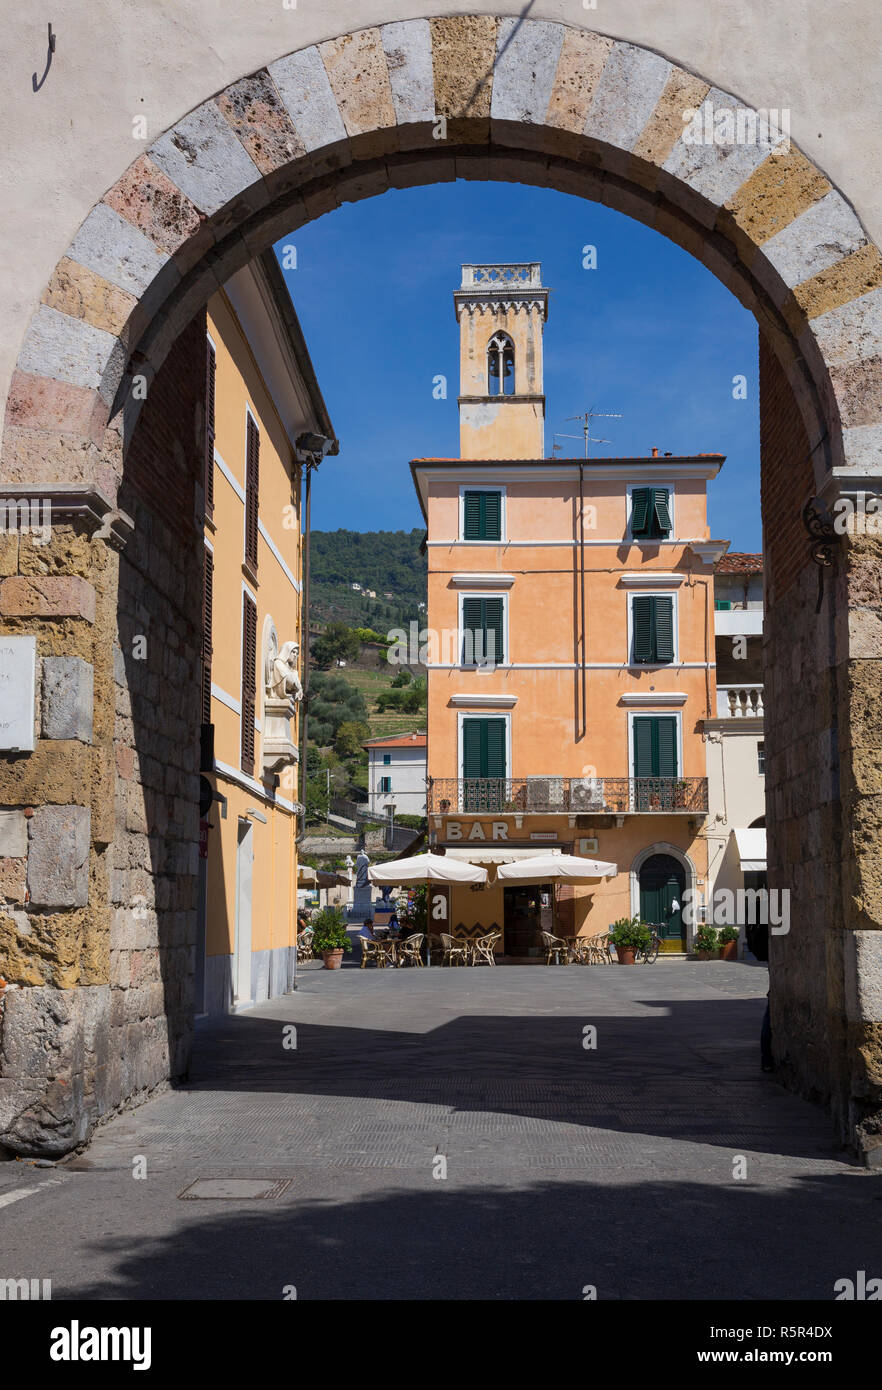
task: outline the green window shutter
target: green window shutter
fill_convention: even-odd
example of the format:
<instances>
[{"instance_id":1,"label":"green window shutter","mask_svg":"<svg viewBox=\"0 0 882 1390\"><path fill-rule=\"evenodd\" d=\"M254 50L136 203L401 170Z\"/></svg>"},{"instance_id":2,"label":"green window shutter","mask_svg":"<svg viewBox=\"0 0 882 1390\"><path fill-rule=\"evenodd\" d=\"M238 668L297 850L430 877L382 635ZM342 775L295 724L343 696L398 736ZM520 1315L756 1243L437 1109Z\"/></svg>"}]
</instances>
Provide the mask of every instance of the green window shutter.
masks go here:
<instances>
[{"instance_id":1,"label":"green window shutter","mask_svg":"<svg viewBox=\"0 0 882 1390\"><path fill-rule=\"evenodd\" d=\"M484 720L468 719L463 721L463 778L472 779L481 777L483 733Z\"/></svg>"},{"instance_id":2,"label":"green window shutter","mask_svg":"<svg viewBox=\"0 0 882 1390\"><path fill-rule=\"evenodd\" d=\"M668 718L660 718L653 721L656 727L657 751L657 775L661 777L677 777L676 719Z\"/></svg>"},{"instance_id":3,"label":"green window shutter","mask_svg":"<svg viewBox=\"0 0 882 1390\"><path fill-rule=\"evenodd\" d=\"M482 539L482 530L481 526L482 518L481 494L477 492L468 492L464 493L463 516L463 539Z\"/></svg>"},{"instance_id":4,"label":"green window shutter","mask_svg":"<svg viewBox=\"0 0 882 1390\"><path fill-rule=\"evenodd\" d=\"M488 540L497 541L501 539L501 492L486 492L482 494L484 506L484 517L483 536Z\"/></svg>"},{"instance_id":5,"label":"green window shutter","mask_svg":"<svg viewBox=\"0 0 882 1390\"><path fill-rule=\"evenodd\" d=\"M482 599L484 635L483 658L487 663L500 664L505 660L504 640L503 598Z\"/></svg>"},{"instance_id":6,"label":"green window shutter","mask_svg":"<svg viewBox=\"0 0 882 1390\"><path fill-rule=\"evenodd\" d=\"M498 664L505 660L504 645L504 602L502 598L487 598L467 597L463 599L462 612L463 642L462 661L464 665L493 663Z\"/></svg>"},{"instance_id":7,"label":"green window shutter","mask_svg":"<svg viewBox=\"0 0 882 1390\"><path fill-rule=\"evenodd\" d=\"M469 718L463 721L463 775L465 779L482 778L502 779L506 777L506 740L505 721L501 719L487 719Z\"/></svg>"},{"instance_id":8,"label":"green window shutter","mask_svg":"<svg viewBox=\"0 0 882 1390\"><path fill-rule=\"evenodd\" d=\"M652 727L654 722L651 718L643 717L634 718L633 725L634 753L634 777L648 777L653 775L653 750Z\"/></svg>"},{"instance_id":9,"label":"green window shutter","mask_svg":"<svg viewBox=\"0 0 882 1390\"><path fill-rule=\"evenodd\" d=\"M671 662L674 658L673 625L673 599L669 597L658 597L653 600L655 621L655 661L660 662Z\"/></svg>"},{"instance_id":10,"label":"green window shutter","mask_svg":"<svg viewBox=\"0 0 882 1390\"><path fill-rule=\"evenodd\" d=\"M467 665L474 664L482 627L482 600L475 598L464 598L462 606L462 634L463 648L461 658L462 664Z\"/></svg>"},{"instance_id":11,"label":"green window shutter","mask_svg":"<svg viewBox=\"0 0 882 1390\"><path fill-rule=\"evenodd\" d=\"M505 721L500 719L486 720L486 777L502 779L506 777L505 742Z\"/></svg>"},{"instance_id":12,"label":"green window shutter","mask_svg":"<svg viewBox=\"0 0 882 1390\"><path fill-rule=\"evenodd\" d=\"M659 488L653 490L653 504L655 525L652 530L661 537L665 537L669 535L672 529L672 522L669 507L669 494L667 489Z\"/></svg>"},{"instance_id":13,"label":"green window shutter","mask_svg":"<svg viewBox=\"0 0 882 1390\"><path fill-rule=\"evenodd\" d=\"M717 599L714 603L715 610L720 611L730 611L732 607L731 601Z\"/></svg>"},{"instance_id":14,"label":"green window shutter","mask_svg":"<svg viewBox=\"0 0 882 1390\"><path fill-rule=\"evenodd\" d=\"M647 534L650 520L650 512L651 488L636 488L632 492L631 531L633 536L643 536Z\"/></svg>"},{"instance_id":15,"label":"green window shutter","mask_svg":"<svg viewBox=\"0 0 882 1390\"><path fill-rule=\"evenodd\" d=\"M634 758L634 777L677 777L677 753L676 720L669 717L657 717L643 716L633 720Z\"/></svg>"},{"instance_id":16,"label":"green window shutter","mask_svg":"<svg viewBox=\"0 0 882 1390\"><path fill-rule=\"evenodd\" d=\"M633 658L634 663L651 663L654 659L654 598L642 595L632 598Z\"/></svg>"},{"instance_id":17,"label":"green window shutter","mask_svg":"<svg viewBox=\"0 0 882 1390\"><path fill-rule=\"evenodd\" d=\"M463 539L497 541L501 539L501 493L497 491L476 491L464 492L463 509Z\"/></svg>"}]
</instances>

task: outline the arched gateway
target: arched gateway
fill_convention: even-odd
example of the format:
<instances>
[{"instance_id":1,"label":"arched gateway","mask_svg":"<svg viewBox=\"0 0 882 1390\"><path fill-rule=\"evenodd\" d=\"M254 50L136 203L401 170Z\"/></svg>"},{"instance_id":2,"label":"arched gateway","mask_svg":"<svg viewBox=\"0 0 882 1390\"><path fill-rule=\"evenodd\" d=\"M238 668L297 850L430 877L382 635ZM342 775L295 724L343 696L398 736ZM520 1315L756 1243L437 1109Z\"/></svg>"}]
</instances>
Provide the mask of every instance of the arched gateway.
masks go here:
<instances>
[{"instance_id":1,"label":"arched gateway","mask_svg":"<svg viewBox=\"0 0 882 1390\"><path fill-rule=\"evenodd\" d=\"M790 934L772 939L773 1028L780 1069L793 1087L832 1106L838 1134L872 1162L882 1160L882 921L879 657L882 649L880 541L870 534L834 535L816 566L801 513L810 497L833 501L877 488L882 434L882 259L846 199L799 148L763 141L764 126L739 100L653 51L564 24L481 15L390 22L289 53L206 100L140 154L81 224L34 309L8 399L0 475L5 499L52 498L56 527L44 549L4 536L0 602L7 632L35 633L40 657L61 658L72 681L89 668L95 704L88 734L3 758L0 805L28 816L24 841L3 851L27 858L29 881L51 857L61 886L44 893L42 907L0 917L0 956L21 989L8 991L0 1055L0 1142L23 1151L62 1152L84 1139L100 1114L186 1068L192 1011L187 961L194 934L196 815L165 826L150 816L157 789L197 806L198 623L180 596L198 592L198 534L185 514L178 530L142 499L133 530L125 511L127 448L146 390L176 338L218 285L278 237L342 203L408 185L465 177L537 183L602 202L659 230L703 261L757 317L761 337L762 498L767 571L766 732L769 884L791 892ZM111 958L135 933L154 960L140 987L111 976ZM704 139L721 109L730 110L740 144ZM153 721L130 712L148 671L155 680ZM151 624L144 670L128 658L127 638ZM130 889L137 881L144 901L134 927Z\"/></svg>"}]
</instances>

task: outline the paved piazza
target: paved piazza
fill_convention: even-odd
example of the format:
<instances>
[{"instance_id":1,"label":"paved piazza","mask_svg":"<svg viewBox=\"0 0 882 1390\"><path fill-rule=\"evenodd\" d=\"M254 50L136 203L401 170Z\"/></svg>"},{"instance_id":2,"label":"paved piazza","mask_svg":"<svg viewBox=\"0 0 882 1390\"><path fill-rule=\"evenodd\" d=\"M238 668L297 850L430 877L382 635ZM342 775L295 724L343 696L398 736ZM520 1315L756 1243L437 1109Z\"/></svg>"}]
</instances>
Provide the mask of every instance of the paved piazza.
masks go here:
<instances>
[{"instance_id":1,"label":"paved piazza","mask_svg":"<svg viewBox=\"0 0 882 1390\"><path fill-rule=\"evenodd\" d=\"M5 1263L19 1274L53 1278L53 1297L281 1298L294 1285L299 1299L420 1298L581 1299L587 1285L601 1298L831 1299L835 1279L882 1267L879 1179L832 1148L828 1116L783 1090L759 1069L758 1039L768 981L765 968L740 964L660 961L655 967L375 970L306 968L297 993L240 1015L199 1023L191 1082L103 1125L86 1154L48 1170L19 1161L0 1164L0 1200L30 1190L3 1211Z\"/></svg>"}]
</instances>

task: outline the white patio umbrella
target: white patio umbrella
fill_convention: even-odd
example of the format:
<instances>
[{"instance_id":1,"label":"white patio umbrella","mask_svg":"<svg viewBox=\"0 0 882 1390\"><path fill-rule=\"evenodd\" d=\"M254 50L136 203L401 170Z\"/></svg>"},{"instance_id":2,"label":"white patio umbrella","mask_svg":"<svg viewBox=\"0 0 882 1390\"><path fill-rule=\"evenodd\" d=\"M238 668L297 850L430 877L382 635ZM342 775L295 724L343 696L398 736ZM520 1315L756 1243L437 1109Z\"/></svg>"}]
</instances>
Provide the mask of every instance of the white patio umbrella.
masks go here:
<instances>
[{"instance_id":1,"label":"white patio umbrella","mask_svg":"<svg viewBox=\"0 0 882 1390\"><path fill-rule=\"evenodd\" d=\"M616 875L618 871L617 864L564 854L547 853L499 865L497 879L537 883L554 882L591 883L603 878Z\"/></svg>"},{"instance_id":2,"label":"white patio umbrella","mask_svg":"<svg viewBox=\"0 0 882 1390\"><path fill-rule=\"evenodd\" d=\"M486 883L488 878L486 869L464 862L451 859L444 856L428 853L396 860L369 868L368 875L371 881L381 885L436 884ZM430 952L427 945L427 966L431 965Z\"/></svg>"},{"instance_id":3,"label":"white patio umbrella","mask_svg":"<svg viewBox=\"0 0 882 1390\"><path fill-rule=\"evenodd\" d=\"M370 867L368 871L369 880L380 885L397 885L427 883L453 884L462 883L486 883L488 877L486 869L439 855L427 853Z\"/></svg>"}]
</instances>

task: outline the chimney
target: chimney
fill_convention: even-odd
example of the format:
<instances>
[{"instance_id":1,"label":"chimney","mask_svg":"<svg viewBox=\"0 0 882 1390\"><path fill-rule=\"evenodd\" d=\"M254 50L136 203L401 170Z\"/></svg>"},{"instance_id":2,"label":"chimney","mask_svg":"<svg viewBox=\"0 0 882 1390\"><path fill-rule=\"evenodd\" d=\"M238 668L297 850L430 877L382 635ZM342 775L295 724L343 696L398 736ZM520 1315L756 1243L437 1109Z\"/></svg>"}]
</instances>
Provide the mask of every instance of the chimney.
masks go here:
<instances>
[{"instance_id":1,"label":"chimney","mask_svg":"<svg viewBox=\"0 0 882 1390\"><path fill-rule=\"evenodd\" d=\"M652 457L657 459L658 455L658 450L657 446L652 446Z\"/></svg>"}]
</instances>

